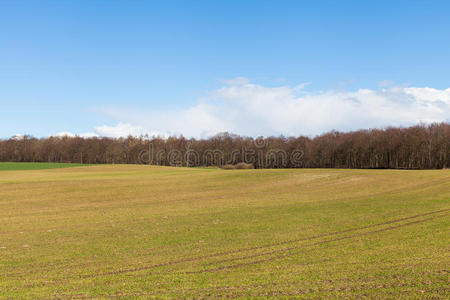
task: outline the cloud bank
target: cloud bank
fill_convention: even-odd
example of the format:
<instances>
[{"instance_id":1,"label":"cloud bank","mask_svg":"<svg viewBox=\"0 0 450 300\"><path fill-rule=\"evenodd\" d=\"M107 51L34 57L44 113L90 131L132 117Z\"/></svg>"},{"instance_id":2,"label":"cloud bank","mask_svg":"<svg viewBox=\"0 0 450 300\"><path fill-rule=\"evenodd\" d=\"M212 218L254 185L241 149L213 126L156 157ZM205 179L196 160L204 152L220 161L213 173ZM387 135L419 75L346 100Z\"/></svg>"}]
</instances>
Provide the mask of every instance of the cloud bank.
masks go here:
<instances>
[{"instance_id":1,"label":"cloud bank","mask_svg":"<svg viewBox=\"0 0 450 300\"><path fill-rule=\"evenodd\" d=\"M207 99L203 99L193 106L175 111L156 111L146 108L135 111L122 108L114 109L103 109L103 113L117 121L116 125L112 126L101 125L94 128L97 135L114 137L145 134L166 136L183 134L184 136L200 138L210 136L225 131L249 136L292 135L314 135L333 130L345 131L369 128L380 128L388 126L408 126L423 123L450 121L450 89L441 90L427 87L402 87L382 85L379 90L361 89L349 92L335 91L308 92L304 89L307 84L303 84L293 87L288 86L268 87L252 83L247 78L238 78L222 82L224 86L210 93Z\"/></svg>"}]
</instances>

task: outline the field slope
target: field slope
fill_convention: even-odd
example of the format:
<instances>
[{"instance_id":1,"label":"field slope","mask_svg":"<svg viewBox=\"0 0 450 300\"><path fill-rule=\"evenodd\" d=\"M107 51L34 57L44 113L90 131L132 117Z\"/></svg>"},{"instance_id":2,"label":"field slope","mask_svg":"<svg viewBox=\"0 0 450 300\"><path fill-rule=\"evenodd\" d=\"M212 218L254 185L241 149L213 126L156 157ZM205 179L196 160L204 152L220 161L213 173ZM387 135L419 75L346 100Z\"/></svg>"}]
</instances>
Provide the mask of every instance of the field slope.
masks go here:
<instances>
[{"instance_id":1,"label":"field slope","mask_svg":"<svg viewBox=\"0 0 450 300\"><path fill-rule=\"evenodd\" d=\"M419 171L308 169L264 170L241 170L197 169L120 165L25 171L0 171L0 298L179 298L304 298L449 298L450 170Z\"/></svg>"}]
</instances>

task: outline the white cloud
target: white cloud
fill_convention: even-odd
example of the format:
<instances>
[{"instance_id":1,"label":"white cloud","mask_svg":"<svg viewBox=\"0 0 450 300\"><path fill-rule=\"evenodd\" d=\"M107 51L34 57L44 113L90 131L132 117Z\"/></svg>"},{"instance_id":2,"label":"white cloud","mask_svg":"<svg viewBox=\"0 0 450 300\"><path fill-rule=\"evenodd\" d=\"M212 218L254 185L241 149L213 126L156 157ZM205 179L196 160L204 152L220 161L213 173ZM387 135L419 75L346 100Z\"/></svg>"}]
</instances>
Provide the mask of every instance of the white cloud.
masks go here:
<instances>
[{"instance_id":1,"label":"white cloud","mask_svg":"<svg viewBox=\"0 0 450 300\"><path fill-rule=\"evenodd\" d=\"M95 130L102 136L117 137L126 137L130 135L136 136L140 135L144 135L147 132L143 127L139 126L135 126L128 124L120 122L118 125L114 126L105 126L107 125L99 126L95 127Z\"/></svg>"},{"instance_id":2,"label":"white cloud","mask_svg":"<svg viewBox=\"0 0 450 300\"><path fill-rule=\"evenodd\" d=\"M53 135L51 136L56 137L75 137L77 136L85 138L95 137L99 137L99 134L91 132L86 133L76 134L69 132L60 132Z\"/></svg>"},{"instance_id":3,"label":"white cloud","mask_svg":"<svg viewBox=\"0 0 450 300\"><path fill-rule=\"evenodd\" d=\"M426 103L427 102L443 102L443 104L445 104L450 105L450 88L449 88L445 90L439 90L432 88L418 88L413 87L409 88L405 88L405 93L406 93L414 97L419 101Z\"/></svg>"},{"instance_id":4,"label":"white cloud","mask_svg":"<svg viewBox=\"0 0 450 300\"><path fill-rule=\"evenodd\" d=\"M303 90L306 86L307 86L311 84L311 82L307 82L299 84L292 89L295 91Z\"/></svg>"},{"instance_id":5,"label":"white cloud","mask_svg":"<svg viewBox=\"0 0 450 300\"><path fill-rule=\"evenodd\" d=\"M11 138L11 139L16 140L22 140L24 139L24 135L20 134L16 133L18 134L13 135Z\"/></svg>"},{"instance_id":6,"label":"white cloud","mask_svg":"<svg viewBox=\"0 0 450 300\"><path fill-rule=\"evenodd\" d=\"M76 135L70 132L61 132L57 133L51 136L56 137L75 137Z\"/></svg>"},{"instance_id":7,"label":"white cloud","mask_svg":"<svg viewBox=\"0 0 450 300\"><path fill-rule=\"evenodd\" d=\"M113 137L144 134L165 136L182 134L189 137L206 137L225 131L251 136L266 135L314 135L335 129L344 131L365 128L376 128L388 126L408 126L423 122L441 122L450 120L450 89L442 90L425 87L391 87L378 90L360 89L356 91L348 92L330 90L316 93L307 92L303 88L308 84L302 84L295 87L284 86L276 87L268 87L251 83L247 78L238 78L224 81L225 86L211 93L208 99L200 101L195 105L175 111L155 111L143 109L134 111L121 108L104 110L103 113L117 120L118 126L101 126L94 128L99 135Z\"/></svg>"},{"instance_id":8,"label":"white cloud","mask_svg":"<svg viewBox=\"0 0 450 300\"><path fill-rule=\"evenodd\" d=\"M86 138L98 137L101 136L97 133L89 132L85 133L82 133L78 136Z\"/></svg>"}]
</instances>

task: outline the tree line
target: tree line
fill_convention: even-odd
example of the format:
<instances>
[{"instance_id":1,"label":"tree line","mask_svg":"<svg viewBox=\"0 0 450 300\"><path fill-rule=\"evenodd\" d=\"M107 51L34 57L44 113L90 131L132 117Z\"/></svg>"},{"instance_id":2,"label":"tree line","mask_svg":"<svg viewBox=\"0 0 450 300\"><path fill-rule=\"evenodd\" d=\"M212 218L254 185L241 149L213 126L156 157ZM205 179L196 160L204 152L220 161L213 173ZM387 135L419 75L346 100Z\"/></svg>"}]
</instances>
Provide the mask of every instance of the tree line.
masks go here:
<instances>
[{"instance_id":1,"label":"tree line","mask_svg":"<svg viewBox=\"0 0 450 300\"><path fill-rule=\"evenodd\" d=\"M441 169L450 167L450 123L436 123L428 125L419 125L406 128L391 127L383 129L362 130L350 132L333 131L314 137L301 136L297 137L277 137L255 138L223 133L207 139L189 139L182 136L165 138L147 136L120 138L96 137L89 138L75 137L61 137L35 138L31 136L16 137L0 141L0 161L7 162L65 162L89 164L147 164L171 166L220 166L241 163L253 164L254 168L378 168L401 169Z\"/></svg>"}]
</instances>

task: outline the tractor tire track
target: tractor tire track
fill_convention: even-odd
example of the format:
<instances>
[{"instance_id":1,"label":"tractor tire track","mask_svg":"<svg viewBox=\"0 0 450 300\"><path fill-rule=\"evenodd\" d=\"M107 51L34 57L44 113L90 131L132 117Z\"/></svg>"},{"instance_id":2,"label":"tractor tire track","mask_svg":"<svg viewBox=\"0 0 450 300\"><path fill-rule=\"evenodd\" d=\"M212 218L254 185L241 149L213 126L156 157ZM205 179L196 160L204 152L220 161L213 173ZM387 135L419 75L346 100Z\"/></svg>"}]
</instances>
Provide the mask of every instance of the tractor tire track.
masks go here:
<instances>
[{"instance_id":1,"label":"tractor tire track","mask_svg":"<svg viewBox=\"0 0 450 300\"><path fill-rule=\"evenodd\" d=\"M427 221L447 216L449 214L445 214L439 216L427 218L426 219L414 221L399 225L380 229L362 233L332 239L324 241L321 241L305 245L302 247L311 247L332 242L350 239L363 236L371 235L376 233L388 231L407 226L423 223ZM214 268L207 269L196 271L179 272L182 274L198 274L237 268L243 266L258 264L264 262L272 261L295 255L297 253L290 253L286 254L280 255L273 257L267 258L249 262ZM239 260L249 259L257 257L281 253L288 252L295 250L301 250L302 248L293 246L295 247L290 247L252 255L234 258L226 259L215 263L219 263L228 262Z\"/></svg>"},{"instance_id":2,"label":"tractor tire track","mask_svg":"<svg viewBox=\"0 0 450 300\"><path fill-rule=\"evenodd\" d=\"M444 209L411 216L392 220L375 224L338 231L330 233L322 234L304 238L288 240L276 243L273 243L260 246L236 249L234 250L220 252L208 255L200 256L189 258L171 261L134 268L120 270L108 272L79 276L83 278L91 278L103 276L123 274L154 269L156 268L170 266L184 263L198 261L206 259L219 257L249 251L259 250L303 241L307 241L325 237L330 237L345 233L361 230L377 227L379 226L392 224L416 218L435 214L450 211L450 209ZM259 254L254 254L249 257L255 257L260 256ZM294 249L298 247L285 248L288 249ZM274 251L270 251L270 253L275 253ZM420 220L415 222L421 222Z\"/></svg>"}]
</instances>

